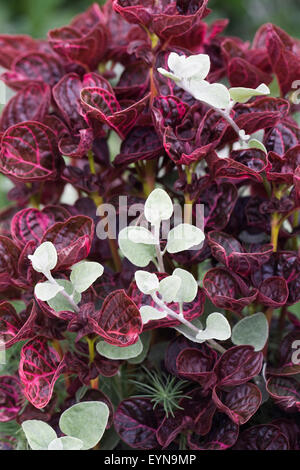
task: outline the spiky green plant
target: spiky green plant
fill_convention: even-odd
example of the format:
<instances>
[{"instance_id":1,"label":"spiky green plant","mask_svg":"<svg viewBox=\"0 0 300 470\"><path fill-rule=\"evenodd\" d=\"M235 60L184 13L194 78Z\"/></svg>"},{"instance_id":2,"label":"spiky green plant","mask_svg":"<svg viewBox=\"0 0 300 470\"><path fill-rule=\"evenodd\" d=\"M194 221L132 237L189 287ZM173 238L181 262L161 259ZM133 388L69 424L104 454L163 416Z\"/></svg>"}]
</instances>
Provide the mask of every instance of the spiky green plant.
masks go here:
<instances>
[{"instance_id":1,"label":"spiky green plant","mask_svg":"<svg viewBox=\"0 0 300 470\"><path fill-rule=\"evenodd\" d=\"M142 393L133 396L137 398L149 398L153 404L153 409L156 409L160 404L163 408L167 417L170 415L174 417L174 411L183 409L179 404L180 400L184 398L190 399L190 397L184 394L184 389L188 383L186 381L180 380L173 376L173 377L164 373L156 372L158 371L152 372L143 367L145 382L141 382L136 380L130 380L131 383L135 385L136 389Z\"/></svg>"}]
</instances>

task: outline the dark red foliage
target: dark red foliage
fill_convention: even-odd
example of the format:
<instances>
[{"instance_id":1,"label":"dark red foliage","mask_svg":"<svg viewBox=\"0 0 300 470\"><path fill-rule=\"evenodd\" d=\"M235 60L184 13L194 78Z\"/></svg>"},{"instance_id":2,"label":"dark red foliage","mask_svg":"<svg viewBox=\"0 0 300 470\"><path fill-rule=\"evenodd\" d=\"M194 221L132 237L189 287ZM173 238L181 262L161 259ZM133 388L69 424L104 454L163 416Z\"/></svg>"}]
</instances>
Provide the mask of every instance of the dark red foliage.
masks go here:
<instances>
[{"instance_id":1,"label":"dark red foliage","mask_svg":"<svg viewBox=\"0 0 300 470\"><path fill-rule=\"evenodd\" d=\"M5 192L7 179L9 206L0 211L0 350L3 341L9 360L0 379L0 423L40 419L56 427L61 413L76 402L88 400L105 402L111 411L107 428L114 427L120 439L114 450L180 449L184 441L187 450L299 450L300 374L300 323L298 310L300 299L300 129L296 120L300 65L300 42L273 24L261 25L252 43L224 34L228 20L205 21L210 9L208 0L109 0L101 7L95 3L64 27L52 29L45 40L37 40L25 35L0 35L0 66L4 69L0 79L14 92L0 116L0 168ZM179 267L193 273L199 287L195 300L181 306L185 322L205 323L210 312L222 313L233 328L238 321L261 311L266 314L270 332L263 351L255 351L252 345L234 345L232 340L198 343L179 333L180 321L170 316L142 324L141 306L157 307L151 296L142 294L133 279L137 268L121 255L117 240L123 224L119 196L127 196L127 205L143 203L155 187L164 189L195 220L201 212L205 240L201 249L172 254L164 252L164 272L157 273L160 281ZM250 99L247 103L233 103L227 115L197 100L177 82L160 74L159 67L169 70L168 61L171 52L188 57L198 54L208 54L211 66L206 79L210 83L225 83L232 87L251 87L278 82L280 92ZM29 258L44 241L54 243L59 259L52 273L55 279L69 280L73 265L85 260L102 263L105 272L82 295L77 307L58 311L36 297L35 285L46 280L44 275L34 270ZM155 408L148 385L153 387L145 368L180 391L173 413L166 414L162 397ZM98 340L123 349L136 344L141 336L145 349L139 359L115 360L100 355L95 347ZM96 211L103 203L119 217L107 240L98 235L107 215ZM235 126L263 143L267 151L242 144ZM0 424L0 443L16 449L18 439L3 435ZM146 397L138 396L139 388L130 378L146 386ZM181 307L177 302L167 306L179 315ZM152 262L145 269L154 274L159 268ZM135 223L139 213L130 214L128 223Z\"/></svg>"},{"instance_id":2,"label":"dark red foliage","mask_svg":"<svg viewBox=\"0 0 300 470\"><path fill-rule=\"evenodd\" d=\"M15 419L22 408L24 402L24 398L22 392L21 385L19 381L16 377L12 376L0 376L0 399L1 407L0 418L0 422L6 422L11 421Z\"/></svg>"},{"instance_id":3,"label":"dark red foliage","mask_svg":"<svg viewBox=\"0 0 300 470\"><path fill-rule=\"evenodd\" d=\"M24 395L36 408L41 409L45 407L49 402L52 396L54 386L64 368L64 363L60 358L58 353L53 348L48 346L46 339L38 337L24 345L21 352L19 371L20 380L24 388Z\"/></svg>"},{"instance_id":4,"label":"dark red foliage","mask_svg":"<svg viewBox=\"0 0 300 470\"><path fill-rule=\"evenodd\" d=\"M250 289L249 287L239 276L228 270L223 268L215 268L208 271L204 277L203 284L206 294L217 307L239 312L245 307L256 300L257 296L257 289Z\"/></svg>"},{"instance_id":5,"label":"dark red foliage","mask_svg":"<svg viewBox=\"0 0 300 470\"><path fill-rule=\"evenodd\" d=\"M114 423L116 430L124 442L125 442L131 447L135 449L140 449L147 450L157 448L158 444L155 433L158 426L158 420L152 406L150 400L139 398L132 399L123 401L118 408L115 414Z\"/></svg>"}]
</instances>

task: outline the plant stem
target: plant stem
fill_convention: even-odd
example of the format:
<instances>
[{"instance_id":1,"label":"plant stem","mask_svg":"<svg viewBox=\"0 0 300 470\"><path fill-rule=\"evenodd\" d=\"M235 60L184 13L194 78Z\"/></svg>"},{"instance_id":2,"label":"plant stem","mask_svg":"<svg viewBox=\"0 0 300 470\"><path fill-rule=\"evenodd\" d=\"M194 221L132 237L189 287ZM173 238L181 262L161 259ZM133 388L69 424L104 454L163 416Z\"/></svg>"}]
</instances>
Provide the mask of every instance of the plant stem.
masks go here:
<instances>
[{"instance_id":1,"label":"plant stem","mask_svg":"<svg viewBox=\"0 0 300 470\"><path fill-rule=\"evenodd\" d=\"M159 245L155 245L156 253L158 264L159 272L164 273L165 271L164 263L162 253L160 249L160 245L158 244Z\"/></svg>"},{"instance_id":2,"label":"plant stem","mask_svg":"<svg viewBox=\"0 0 300 470\"><path fill-rule=\"evenodd\" d=\"M94 159L94 155L92 151L90 151L92 150L88 151L88 157L90 169L92 175L96 175L95 163Z\"/></svg>"},{"instance_id":3,"label":"plant stem","mask_svg":"<svg viewBox=\"0 0 300 470\"><path fill-rule=\"evenodd\" d=\"M273 251L276 252L277 252L278 246L278 239L281 226L279 215L278 213L274 213L273 215L272 213L271 228L271 243L273 246Z\"/></svg>"},{"instance_id":4,"label":"plant stem","mask_svg":"<svg viewBox=\"0 0 300 470\"><path fill-rule=\"evenodd\" d=\"M180 315L175 312L165 305L165 303L158 298L157 294L152 294L152 297L156 304L168 314L168 316L172 317L186 326L191 330L197 335L201 330L200 330L190 322L189 321L185 319L183 314ZM207 341L212 348L223 354L227 350L224 348L215 341L211 339L212 340L207 340Z\"/></svg>"},{"instance_id":5,"label":"plant stem","mask_svg":"<svg viewBox=\"0 0 300 470\"><path fill-rule=\"evenodd\" d=\"M155 167L156 161L154 160L149 160L151 161L146 161L145 170L145 175L143 183L143 187L145 196L148 197L155 188L155 182L156 176Z\"/></svg>"},{"instance_id":6,"label":"plant stem","mask_svg":"<svg viewBox=\"0 0 300 470\"><path fill-rule=\"evenodd\" d=\"M91 339L88 337L86 337L86 340L88 344L89 352L89 365L93 364L93 363L95 359L95 342L97 338ZM91 388L96 390L98 389L99 381L98 377L90 381L91 387Z\"/></svg>"},{"instance_id":7,"label":"plant stem","mask_svg":"<svg viewBox=\"0 0 300 470\"><path fill-rule=\"evenodd\" d=\"M183 315L180 315L175 312L165 305L165 303L161 300L160 300L156 294L153 294L152 297L156 304L162 309L171 317L179 321L183 324L185 325L195 333L197 334L199 333L199 329L187 320L185 319Z\"/></svg>"},{"instance_id":8,"label":"plant stem","mask_svg":"<svg viewBox=\"0 0 300 470\"><path fill-rule=\"evenodd\" d=\"M192 224L193 219L192 215L193 207L193 202L190 198L189 194L185 194L185 207L184 218L184 222L188 224Z\"/></svg>"},{"instance_id":9,"label":"plant stem","mask_svg":"<svg viewBox=\"0 0 300 470\"><path fill-rule=\"evenodd\" d=\"M214 349L221 353L222 354L226 352L226 349L220 345L215 341L211 339L207 341L210 346Z\"/></svg>"},{"instance_id":10,"label":"plant stem","mask_svg":"<svg viewBox=\"0 0 300 470\"><path fill-rule=\"evenodd\" d=\"M239 138L242 142L246 142L249 140L249 136L244 137L246 138L241 137L240 131L241 132L242 131L235 122L226 111L224 111L212 105L207 103L200 100L197 100L203 103L204 105L208 106L212 109L227 121L228 123L233 129L239 137Z\"/></svg>"}]
</instances>

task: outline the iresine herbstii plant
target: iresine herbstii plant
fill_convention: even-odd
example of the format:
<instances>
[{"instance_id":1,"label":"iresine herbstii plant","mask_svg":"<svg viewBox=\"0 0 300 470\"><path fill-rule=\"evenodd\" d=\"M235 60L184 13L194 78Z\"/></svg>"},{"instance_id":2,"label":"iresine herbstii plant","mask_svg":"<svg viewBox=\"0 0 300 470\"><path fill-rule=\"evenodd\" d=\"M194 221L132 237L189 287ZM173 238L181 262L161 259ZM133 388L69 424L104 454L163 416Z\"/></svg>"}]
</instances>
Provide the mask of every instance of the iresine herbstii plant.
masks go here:
<instances>
[{"instance_id":1,"label":"iresine herbstii plant","mask_svg":"<svg viewBox=\"0 0 300 470\"><path fill-rule=\"evenodd\" d=\"M66 26L49 32L47 39L0 35L2 82L12 96L0 115L0 192L7 190L8 205L0 214L0 354L0 448L17 449L184 450L299 449L300 299L300 142L299 113L300 43L274 24L261 25L252 42L225 35L227 20L207 21L209 0L107 0L104 6L94 4Z\"/></svg>"}]
</instances>

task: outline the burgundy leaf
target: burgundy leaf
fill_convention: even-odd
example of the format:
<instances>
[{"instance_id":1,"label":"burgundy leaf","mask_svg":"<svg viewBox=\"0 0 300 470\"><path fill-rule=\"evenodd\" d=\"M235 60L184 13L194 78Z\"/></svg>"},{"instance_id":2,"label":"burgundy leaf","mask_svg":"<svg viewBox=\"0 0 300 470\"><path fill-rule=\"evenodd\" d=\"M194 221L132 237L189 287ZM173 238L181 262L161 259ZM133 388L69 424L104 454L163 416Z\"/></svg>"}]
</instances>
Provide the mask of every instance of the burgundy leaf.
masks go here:
<instances>
[{"instance_id":1,"label":"burgundy leaf","mask_svg":"<svg viewBox=\"0 0 300 470\"><path fill-rule=\"evenodd\" d=\"M281 432L279 427L269 424L265 425L260 425L254 426L244 431L240 436L235 446L233 450L289 450L289 445L287 437Z\"/></svg>"},{"instance_id":2,"label":"burgundy leaf","mask_svg":"<svg viewBox=\"0 0 300 470\"><path fill-rule=\"evenodd\" d=\"M99 24L85 32L68 26L58 29L51 30L48 35L50 44L52 45L54 51L67 59L71 62L78 62L87 66L92 70L97 68L106 51L107 46L108 34L106 28L103 24Z\"/></svg>"},{"instance_id":3,"label":"burgundy leaf","mask_svg":"<svg viewBox=\"0 0 300 470\"><path fill-rule=\"evenodd\" d=\"M127 135L135 124L139 116L146 108L149 98L149 94L139 101L130 105L129 107L122 109L115 96L109 91L102 88L93 87L86 87L81 92L81 100L89 121L94 119L106 124L118 133L122 139Z\"/></svg>"},{"instance_id":4,"label":"burgundy leaf","mask_svg":"<svg viewBox=\"0 0 300 470\"><path fill-rule=\"evenodd\" d=\"M17 272L18 260L20 253L18 248L12 240L4 236L0 236L0 290L3 290L11 284L12 280L17 277Z\"/></svg>"},{"instance_id":5,"label":"burgundy leaf","mask_svg":"<svg viewBox=\"0 0 300 470\"><path fill-rule=\"evenodd\" d=\"M227 350L220 358L214 367L214 371L218 378L218 387L234 386L244 384L260 373L263 361L263 356L261 352L255 352L253 346L236 346Z\"/></svg>"},{"instance_id":6,"label":"burgundy leaf","mask_svg":"<svg viewBox=\"0 0 300 470\"><path fill-rule=\"evenodd\" d=\"M2 80L10 87L17 90L26 87L31 82L42 82L47 84L52 87L61 79L64 73L64 68L62 64L55 56L48 54L37 52L31 52L26 55L21 57L17 57L12 67L13 71L4 73L2 76Z\"/></svg>"},{"instance_id":7,"label":"burgundy leaf","mask_svg":"<svg viewBox=\"0 0 300 470\"><path fill-rule=\"evenodd\" d=\"M13 376L0 376L0 422L6 422L13 421L17 416L21 410L23 406L24 402L24 398L22 392L21 384L17 378Z\"/></svg>"},{"instance_id":8,"label":"burgundy leaf","mask_svg":"<svg viewBox=\"0 0 300 470\"><path fill-rule=\"evenodd\" d=\"M134 163L140 160L149 160L161 156L163 153L163 146L161 141L153 127L146 127L135 126L122 143L120 154L114 159L114 163L116 166L123 165L127 165L131 163Z\"/></svg>"},{"instance_id":9,"label":"burgundy leaf","mask_svg":"<svg viewBox=\"0 0 300 470\"><path fill-rule=\"evenodd\" d=\"M284 410L288 412L294 412L296 413L300 411L300 387L299 382L295 379L291 377L271 377L267 383L267 390L277 405L278 405Z\"/></svg>"},{"instance_id":10,"label":"burgundy leaf","mask_svg":"<svg viewBox=\"0 0 300 470\"><path fill-rule=\"evenodd\" d=\"M19 181L31 182L49 179L55 179L57 172L57 161L59 157L55 135L50 128L40 123L29 121L22 124L18 124L9 128L3 135L1 144L0 161L0 168L3 173Z\"/></svg>"},{"instance_id":11,"label":"burgundy leaf","mask_svg":"<svg viewBox=\"0 0 300 470\"><path fill-rule=\"evenodd\" d=\"M245 383L235 387L228 392L220 392L216 387L213 392L213 400L220 411L227 414L231 418L233 422L240 425L244 424L255 414L259 407L262 399L260 390L253 383Z\"/></svg>"},{"instance_id":12,"label":"burgundy leaf","mask_svg":"<svg viewBox=\"0 0 300 470\"><path fill-rule=\"evenodd\" d=\"M231 87L243 87L256 89L254 88L258 87L262 83L270 84L272 78L271 74L267 74L254 65L248 62L242 57L235 57L230 60L228 67L228 76L230 83Z\"/></svg>"},{"instance_id":13,"label":"burgundy leaf","mask_svg":"<svg viewBox=\"0 0 300 470\"><path fill-rule=\"evenodd\" d=\"M245 252L240 243L230 235L222 232L213 231L208 234L208 240L214 257L232 271L242 276L246 277L254 270L268 261L273 251L272 245L265 245L260 247L260 249L255 252Z\"/></svg>"},{"instance_id":14,"label":"burgundy leaf","mask_svg":"<svg viewBox=\"0 0 300 470\"><path fill-rule=\"evenodd\" d=\"M289 150L296 146L300 143L300 132L298 126L290 120L286 119L276 125L266 132L264 139L264 143L266 147L269 152L273 152L280 156L284 156Z\"/></svg>"},{"instance_id":15,"label":"burgundy leaf","mask_svg":"<svg viewBox=\"0 0 300 470\"><path fill-rule=\"evenodd\" d=\"M289 109L289 105L288 101L277 98L267 97L265 98L260 98L252 102L245 104L239 104L234 107L235 112L234 119L240 129L244 129L247 134L252 134L261 129L265 129L273 127L283 118L288 114ZM236 139L236 134L231 127L228 127L223 139L224 143L230 140Z\"/></svg>"},{"instance_id":16,"label":"burgundy leaf","mask_svg":"<svg viewBox=\"0 0 300 470\"><path fill-rule=\"evenodd\" d=\"M127 296L124 290L117 290L107 296L98 315L97 320L95 323L95 332L101 335L108 343L122 347L126 347L136 343L142 330L142 321L139 310L135 303Z\"/></svg>"},{"instance_id":17,"label":"burgundy leaf","mask_svg":"<svg viewBox=\"0 0 300 470\"><path fill-rule=\"evenodd\" d=\"M195 389L188 396L180 400L178 404L181 409L177 410L173 416L166 416L159 427L156 434L159 444L164 448L168 447L176 438L180 433L195 428L196 427L198 434L200 430L203 434L207 434L210 431L213 417L215 412L215 407L209 396L205 397L201 389Z\"/></svg>"},{"instance_id":18,"label":"burgundy leaf","mask_svg":"<svg viewBox=\"0 0 300 470\"><path fill-rule=\"evenodd\" d=\"M198 382L204 389L210 388L217 382L217 378L213 370L215 364L216 356L214 352L204 342L196 349L188 348L179 353L176 360L177 373L184 378Z\"/></svg>"},{"instance_id":19,"label":"burgundy leaf","mask_svg":"<svg viewBox=\"0 0 300 470\"><path fill-rule=\"evenodd\" d=\"M152 0L146 0L146 2L141 2L134 0L130 1L124 0L114 0L113 4L116 11L122 15L128 22L140 24L148 27L156 34L160 37L166 38L181 35L188 31L198 19L205 17L211 11L206 8L207 0L194 0L190 3L183 0L177 0L177 2L160 0L156 2L152 2Z\"/></svg>"},{"instance_id":20,"label":"burgundy leaf","mask_svg":"<svg viewBox=\"0 0 300 470\"><path fill-rule=\"evenodd\" d=\"M267 170L267 176L269 181L274 181L280 184L287 184L292 185L295 172L297 168L300 164L300 145L297 145L286 152L284 156L280 156L273 152L269 152L268 159L270 166Z\"/></svg>"},{"instance_id":21,"label":"burgundy leaf","mask_svg":"<svg viewBox=\"0 0 300 470\"><path fill-rule=\"evenodd\" d=\"M51 94L50 92L50 88L47 84L39 83L32 83L17 93L9 102L2 112L0 124L0 129L4 131L10 127L22 122L29 121L42 121L49 110Z\"/></svg>"},{"instance_id":22,"label":"burgundy leaf","mask_svg":"<svg viewBox=\"0 0 300 470\"><path fill-rule=\"evenodd\" d=\"M12 236L16 244L22 249L29 241L34 241L38 244L40 244L44 234L48 229L57 222L62 222L70 217L69 213L65 208L57 206L48 206L40 212L38 209L30 208L22 210L16 213L12 220L11 226Z\"/></svg>"},{"instance_id":23,"label":"burgundy leaf","mask_svg":"<svg viewBox=\"0 0 300 470\"><path fill-rule=\"evenodd\" d=\"M189 434L188 439L189 448L193 450L225 450L233 446L236 442L238 437L239 431L239 426L233 422L226 414L221 413L217 413L213 420L211 431L207 435L203 437L196 434Z\"/></svg>"},{"instance_id":24,"label":"burgundy leaf","mask_svg":"<svg viewBox=\"0 0 300 470\"><path fill-rule=\"evenodd\" d=\"M270 277L263 281L259 288L258 299L259 302L268 307L277 308L281 306L285 305L289 295L289 290L286 282L284 278L278 277Z\"/></svg>"},{"instance_id":25,"label":"burgundy leaf","mask_svg":"<svg viewBox=\"0 0 300 470\"><path fill-rule=\"evenodd\" d=\"M65 269L81 261L87 257L90 251L94 233L94 223L89 217L83 216L76 216L68 219L64 222L59 222L52 226L45 232L41 241L42 243L47 242L51 242L54 244L58 254L58 262L56 269Z\"/></svg>"},{"instance_id":26,"label":"burgundy leaf","mask_svg":"<svg viewBox=\"0 0 300 470\"><path fill-rule=\"evenodd\" d=\"M45 407L49 402L52 396L53 390L55 383L63 371L64 367L64 361L61 360L57 352L50 346L45 338L35 338L24 345L22 349L19 367L19 373L20 379L24 388L24 394L26 397L36 408L41 409Z\"/></svg>"},{"instance_id":27,"label":"burgundy leaf","mask_svg":"<svg viewBox=\"0 0 300 470\"><path fill-rule=\"evenodd\" d=\"M206 293L215 306L232 311L241 312L244 307L255 301L257 294L257 289L250 289L240 277L224 268L215 268L208 271L205 275L203 281L203 285Z\"/></svg>"},{"instance_id":28,"label":"burgundy leaf","mask_svg":"<svg viewBox=\"0 0 300 470\"><path fill-rule=\"evenodd\" d=\"M281 29L269 24L267 32L266 45L273 71L275 72L282 92L282 96L284 96L290 91L293 82L298 79L300 72L300 61L298 55L294 53L289 46L283 41L282 33L287 36Z\"/></svg>"},{"instance_id":29,"label":"burgundy leaf","mask_svg":"<svg viewBox=\"0 0 300 470\"><path fill-rule=\"evenodd\" d=\"M205 226L208 228L212 228L216 230L221 230L225 228L229 220L238 198L237 187L229 183L219 183L213 182L202 192L197 202L204 205Z\"/></svg>"},{"instance_id":30,"label":"burgundy leaf","mask_svg":"<svg viewBox=\"0 0 300 470\"><path fill-rule=\"evenodd\" d=\"M0 65L6 69L10 69L17 56L26 54L26 53L35 49L38 47L37 42L29 36L25 35L8 35L2 34L0 37L0 46L1 50Z\"/></svg>"},{"instance_id":31,"label":"burgundy leaf","mask_svg":"<svg viewBox=\"0 0 300 470\"><path fill-rule=\"evenodd\" d=\"M135 449L146 450L158 448L158 444L155 433L159 424L156 417L151 401L143 398L134 398L123 401L119 406L115 413L114 420L114 425L117 432L126 444Z\"/></svg>"}]
</instances>

